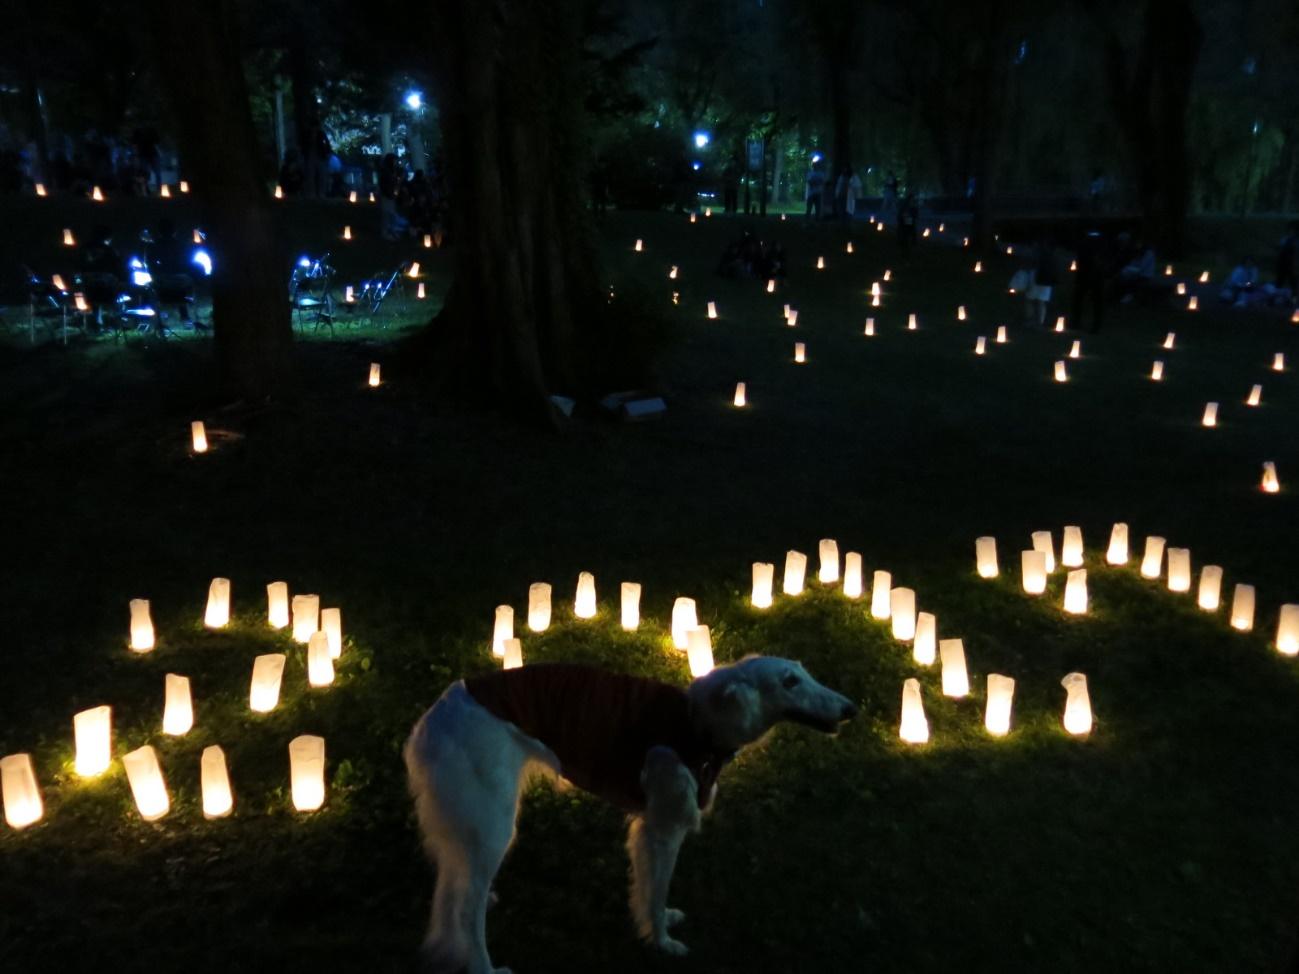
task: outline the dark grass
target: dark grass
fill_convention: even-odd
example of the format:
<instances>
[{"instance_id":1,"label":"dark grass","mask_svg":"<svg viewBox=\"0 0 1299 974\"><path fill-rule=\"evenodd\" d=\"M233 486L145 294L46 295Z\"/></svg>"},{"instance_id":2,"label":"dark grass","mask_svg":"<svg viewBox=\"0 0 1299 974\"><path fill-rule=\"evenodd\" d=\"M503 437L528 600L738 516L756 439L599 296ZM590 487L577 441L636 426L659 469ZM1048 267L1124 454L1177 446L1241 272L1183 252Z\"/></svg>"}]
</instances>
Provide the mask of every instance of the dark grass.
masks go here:
<instances>
[{"instance_id":1,"label":"dark grass","mask_svg":"<svg viewBox=\"0 0 1299 974\"><path fill-rule=\"evenodd\" d=\"M201 406L210 368L205 342L0 350L7 574L0 610L0 753L31 750L47 801L47 821L20 835L0 828L0 957L4 969L411 969L430 893L404 793L398 749L412 721L454 677L486 667L493 605L511 602L521 623L530 581L555 584L556 628L523 641L528 659L586 659L679 681L687 676L664 633L674 597L695 596L722 660L753 651L787 653L863 704L863 714L834 741L800 728L782 729L727 771L715 813L683 852L671 900L686 911L687 961L664 961L635 944L626 915L623 825L615 812L570 790L533 792L488 925L495 960L519 970L1278 970L1290 961L1299 906L1296 666L1269 647L1279 603L1297 598L1295 374L1266 371L1274 350L1296 359L1290 324L1206 306L1199 314L1123 309L1058 387L1049 371L1072 337L1025 332L1003 288L1012 265L994 258L978 279L958 249L929 245L907 262L873 236L846 257L840 232L779 223L795 270L784 294L713 277L712 264L735 223L622 214L604 225L615 292L638 280L663 297L678 288L674 343L657 368L670 413L660 422L624 428L592 420L556 437L430 402L380 346L343 339L298 347L303 399L294 409L236 420ZM826 536L915 588L944 635L964 637L974 694L950 702L862 607L819 589L762 614L746 607L749 563L815 547ZM1160 533L1259 593L1258 632L1243 636L1156 585L1098 562L1111 521L1129 520L1135 542ZM71 713L106 701L117 711L116 755L148 741L159 748L174 800L170 817L148 826L135 816L120 763L101 782L79 783L71 773ZM342 607L347 644L333 689L308 691L300 652L263 626L264 583L278 578ZM1018 593L1018 552L1033 531L1079 523L1088 543L1093 614L1069 620L1059 611L1062 578L1036 601ZM327 737L330 793L321 813L294 815L287 794L287 740L306 731ZM232 820L204 823L197 804L198 753L213 741L227 749L238 804ZM255 717L245 707L251 658L271 646L291 653L280 710ZM981 731L982 679L991 671L1017 677L1014 731L1002 742ZM177 742L158 734L164 672L192 677L197 727ZM1063 674L1087 672L1098 726L1086 742L1060 731ZM921 674L933 743L915 749L895 739L901 681ZM216 635L198 625L208 579L221 573L234 579L235 626ZM138 659L125 650L127 600L151 597L160 646ZM645 629L629 636L615 625L617 581L643 581ZM578 571L596 572L602 616L577 624L566 609ZM895 275L873 339L861 337L869 284L888 265ZM973 575L973 538L997 535L1004 576L990 583ZM199 459L185 451L189 419L240 434ZM976 360L973 337L1010 322L1013 343ZM1286 490L1266 497L1257 488L1262 460L1276 460ZM372 357L392 367L381 390L363 387ZM1197 426L1207 399L1221 400L1220 429ZM735 379L748 381L751 409L728 406ZM1263 408L1241 405L1252 382L1264 383ZM801 309L798 329L780 324L785 299ZM1163 385L1145 379L1154 357L1168 362ZM808 365L791 364L793 340L808 342ZM718 300L722 321L704 321L706 300ZM922 331L903 331L907 312L920 313ZM1157 348L1171 327L1179 349Z\"/></svg>"}]
</instances>

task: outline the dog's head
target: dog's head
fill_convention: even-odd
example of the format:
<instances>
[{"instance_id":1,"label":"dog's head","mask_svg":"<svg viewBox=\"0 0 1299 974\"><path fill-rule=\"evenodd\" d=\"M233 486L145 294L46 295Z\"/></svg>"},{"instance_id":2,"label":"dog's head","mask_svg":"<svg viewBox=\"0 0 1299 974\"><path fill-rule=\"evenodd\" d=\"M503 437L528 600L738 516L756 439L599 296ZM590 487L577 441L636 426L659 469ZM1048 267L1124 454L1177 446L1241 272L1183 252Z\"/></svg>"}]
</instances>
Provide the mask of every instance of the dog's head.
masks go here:
<instances>
[{"instance_id":1,"label":"dog's head","mask_svg":"<svg viewBox=\"0 0 1299 974\"><path fill-rule=\"evenodd\" d=\"M722 748L733 750L756 740L781 721L794 721L827 733L835 733L841 724L856 715L858 709L848 698L816 682L798 662L777 657L749 656L735 663L719 667L694 681L689 687L692 715L703 731Z\"/></svg>"}]
</instances>

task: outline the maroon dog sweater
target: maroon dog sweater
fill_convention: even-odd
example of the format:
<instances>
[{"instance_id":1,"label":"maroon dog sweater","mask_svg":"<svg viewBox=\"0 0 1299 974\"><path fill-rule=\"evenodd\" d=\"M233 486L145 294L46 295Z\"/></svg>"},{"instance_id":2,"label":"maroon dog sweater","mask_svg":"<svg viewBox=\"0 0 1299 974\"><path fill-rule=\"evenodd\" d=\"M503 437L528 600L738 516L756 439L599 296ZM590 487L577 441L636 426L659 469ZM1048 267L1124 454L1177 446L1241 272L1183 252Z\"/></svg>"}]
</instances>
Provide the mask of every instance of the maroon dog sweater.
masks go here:
<instances>
[{"instance_id":1,"label":"maroon dog sweater","mask_svg":"<svg viewBox=\"0 0 1299 974\"><path fill-rule=\"evenodd\" d=\"M585 664L536 664L464 679L464 685L474 700L499 719L505 720L550 749L559 758L561 774L574 784L630 812L642 812L647 805L640 778L649 751L656 746L671 748L696 780L700 810L709 804L718 774L734 753L717 749L696 730L691 721L687 693L681 688L657 681L612 673Z\"/></svg>"}]
</instances>

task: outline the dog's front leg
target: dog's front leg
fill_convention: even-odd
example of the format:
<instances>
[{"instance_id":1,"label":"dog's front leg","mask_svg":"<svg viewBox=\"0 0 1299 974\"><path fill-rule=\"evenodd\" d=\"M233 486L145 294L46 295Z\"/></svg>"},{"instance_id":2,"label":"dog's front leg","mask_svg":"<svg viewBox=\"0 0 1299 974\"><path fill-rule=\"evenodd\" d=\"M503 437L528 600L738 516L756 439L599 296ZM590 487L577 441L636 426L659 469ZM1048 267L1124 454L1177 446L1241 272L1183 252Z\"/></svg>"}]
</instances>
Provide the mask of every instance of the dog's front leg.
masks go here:
<instances>
[{"instance_id":1,"label":"dog's front leg","mask_svg":"<svg viewBox=\"0 0 1299 974\"><path fill-rule=\"evenodd\" d=\"M648 754L641 778L647 801L646 813L632 819L629 830L628 849L632 865L631 909L638 934L658 949L673 955L685 955L687 947L667 934L668 926L683 919L681 913L667 908L667 894L681 845L689 831L698 830L700 818L695 778L672 751L666 748L654 748Z\"/></svg>"}]
</instances>

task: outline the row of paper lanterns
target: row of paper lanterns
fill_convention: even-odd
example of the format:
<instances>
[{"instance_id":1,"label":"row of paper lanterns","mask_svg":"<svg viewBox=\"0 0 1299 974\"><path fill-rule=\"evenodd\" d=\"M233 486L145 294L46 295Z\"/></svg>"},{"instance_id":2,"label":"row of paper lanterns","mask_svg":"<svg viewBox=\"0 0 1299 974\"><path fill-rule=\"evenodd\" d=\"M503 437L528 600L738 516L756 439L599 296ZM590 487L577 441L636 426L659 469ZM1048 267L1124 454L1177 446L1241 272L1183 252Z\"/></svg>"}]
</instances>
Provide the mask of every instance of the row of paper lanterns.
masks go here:
<instances>
[{"instance_id":1,"label":"row of paper lanterns","mask_svg":"<svg viewBox=\"0 0 1299 974\"><path fill-rule=\"evenodd\" d=\"M95 202L105 202L107 198L99 185L92 185L90 199ZM36 197L48 198L48 188L41 182L35 182L34 187ZM169 184L163 183L160 187L159 194L160 198L172 198L172 193ZM178 188L181 193L189 193L190 189L188 181L183 179L179 181Z\"/></svg>"},{"instance_id":2,"label":"row of paper lanterns","mask_svg":"<svg viewBox=\"0 0 1299 974\"><path fill-rule=\"evenodd\" d=\"M274 630L291 627L294 640L307 646L307 682L315 689L333 684L333 661L342 655L341 609L320 607L318 594L290 595L286 582L272 582L267 585L267 622ZM7 822L18 830L42 818L43 806L29 753L0 758L0 784ZM75 773L84 778L95 777L107 771L112 761L112 710L106 704L74 714ZM324 801L324 739L304 734L290 743L293 806L300 811L315 811ZM140 815L148 822L166 815L171 805L154 747L147 745L123 756L123 763ZM230 813L233 803L223 750L215 745L205 749L200 763L204 816L216 819ZM271 712L278 704L287 655L276 652L255 657L249 693L249 709L261 713ZM171 673L166 674L162 733L181 737L191 729L195 719L189 678ZM135 653L149 653L155 648L155 632L148 599L134 599L130 601L129 648ZM204 613L204 626L214 629L227 627L230 617L230 580L218 577L212 580Z\"/></svg>"}]
</instances>

